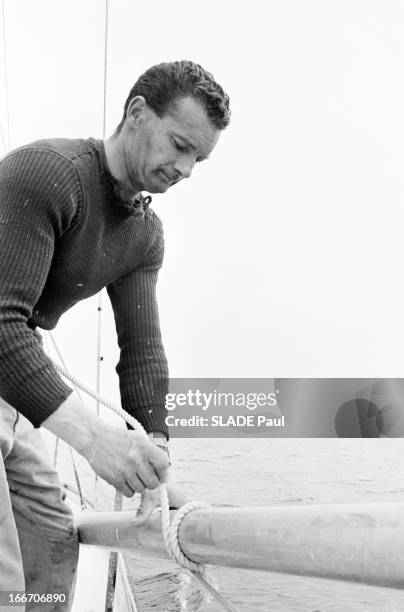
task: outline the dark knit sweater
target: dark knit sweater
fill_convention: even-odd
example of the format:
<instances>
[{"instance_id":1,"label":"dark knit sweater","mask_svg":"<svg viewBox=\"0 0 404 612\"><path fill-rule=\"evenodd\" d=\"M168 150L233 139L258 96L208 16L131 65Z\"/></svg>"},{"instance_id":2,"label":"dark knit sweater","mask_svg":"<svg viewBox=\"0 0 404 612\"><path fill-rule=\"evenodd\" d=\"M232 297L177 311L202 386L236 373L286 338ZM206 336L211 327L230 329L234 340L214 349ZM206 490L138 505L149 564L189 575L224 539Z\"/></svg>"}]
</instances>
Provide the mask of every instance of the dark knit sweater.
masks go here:
<instances>
[{"instance_id":1,"label":"dark knit sweater","mask_svg":"<svg viewBox=\"0 0 404 612\"><path fill-rule=\"evenodd\" d=\"M117 194L117 183L109 172L102 141L57 139L36 142L12 152L0 162L0 396L24 415L37 427L65 400L72 390L61 379L43 349L34 328L53 329L62 314L78 302L95 294L106 286L113 307L119 344L121 351L117 371L119 375L122 407L142 422L147 431L168 431L164 421L164 400L168 376L166 360L161 340L155 292L157 277L163 256L163 235L161 222L149 208L147 198L135 203L123 201Z\"/></svg>"}]
</instances>

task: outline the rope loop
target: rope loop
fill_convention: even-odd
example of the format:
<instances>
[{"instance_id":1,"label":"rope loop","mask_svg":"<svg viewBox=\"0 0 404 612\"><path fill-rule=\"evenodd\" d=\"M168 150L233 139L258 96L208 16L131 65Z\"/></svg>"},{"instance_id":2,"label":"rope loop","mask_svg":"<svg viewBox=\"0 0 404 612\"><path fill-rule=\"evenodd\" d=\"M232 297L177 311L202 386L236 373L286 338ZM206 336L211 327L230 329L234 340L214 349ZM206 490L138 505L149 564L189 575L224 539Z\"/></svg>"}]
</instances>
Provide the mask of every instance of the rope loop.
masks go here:
<instances>
[{"instance_id":1,"label":"rope loop","mask_svg":"<svg viewBox=\"0 0 404 612\"><path fill-rule=\"evenodd\" d=\"M184 553L181 548L179 540L179 529L184 518L191 512L195 510L209 508L209 504L201 501L192 501L182 506L176 513L169 528L167 540L165 539L166 548L170 553L173 559L181 566L188 570L204 575L204 565L196 562L188 558Z\"/></svg>"}]
</instances>

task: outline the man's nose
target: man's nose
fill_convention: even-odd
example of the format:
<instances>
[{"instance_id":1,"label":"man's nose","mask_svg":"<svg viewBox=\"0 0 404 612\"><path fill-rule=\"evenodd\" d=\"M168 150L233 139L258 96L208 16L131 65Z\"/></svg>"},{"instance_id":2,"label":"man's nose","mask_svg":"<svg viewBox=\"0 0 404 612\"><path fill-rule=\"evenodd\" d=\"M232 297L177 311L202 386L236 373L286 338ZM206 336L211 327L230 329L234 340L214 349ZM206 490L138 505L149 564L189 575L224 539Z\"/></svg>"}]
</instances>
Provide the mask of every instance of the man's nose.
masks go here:
<instances>
[{"instance_id":1,"label":"man's nose","mask_svg":"<svg viewBox=\"0 0 404 612\"><path fill-rule=\"evenodd\" d=\"M194 161L188 157L184 157L177 160L174 167L175 167L176 172L182 177L180 178L188 178L191 176L194 166Z\"/></svg>"}]
</instances>

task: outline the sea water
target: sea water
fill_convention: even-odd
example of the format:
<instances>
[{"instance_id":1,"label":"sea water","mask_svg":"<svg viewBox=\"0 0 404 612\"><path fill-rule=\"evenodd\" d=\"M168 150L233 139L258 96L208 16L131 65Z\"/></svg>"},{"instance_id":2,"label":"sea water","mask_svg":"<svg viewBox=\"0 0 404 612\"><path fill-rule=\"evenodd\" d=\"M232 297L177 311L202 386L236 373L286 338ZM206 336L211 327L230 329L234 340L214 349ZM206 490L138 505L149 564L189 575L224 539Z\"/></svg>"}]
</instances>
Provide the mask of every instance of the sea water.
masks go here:
<instances>
[{"instance_id":1,"label":"sea water","mask_svg":"<svg viewBox=\"0 0 404 612\"><path fill-rule=\"evenodd\" d=\"M295 505L304 504L388 502L404 501L404 445L401 439L272 439L175 439L171 441L173 464L177 481L194 499L203 500L218 506L269 506L275 504ZM217 587L240 611L326 612L400 612L404 611L404 591L372 587L344 582L228 568L216 568L209 572ZM159 575L146 597L140 598L142 580L153 575L153 562L143 562L135 556L132 562L137 577L139 598L144 610L159 610L155 606L158 593L167 587L164 582L164 563L154 567ZM200 609L212 612L222 610L215 602L205 602ZM193 609L190 604L182 609Z\"/></svg>"},{"instance_id":2,"label":"sea water","mask_svg":"<svg viewBox=\"0 0 404 612\"><path fill-rule=\"evenodd\" d=\"M174 474L177 482L193 499L204 500L215 506L267 506L283 504L297 506L301 504L391 502L404 501L404 445L401 439L273 439L173 439L170 443ZM404 612L404 591L395 590L322 579L237 569L216 567L210 570L210 580L240 611L291 612ZM187 611L218 612L223 609L216 603L202 598L200 590L173 564L166 560L145 558L133 553L128 560L140 608L144 612ZM101 505L112 507L112 495L101 485L98 489ZM90 497L94 485L87 473L83 475L86 492ZM136 505L130 499L125 506ZM80 469L83 463L78 459Z\"/></svg>"}]
</instances>

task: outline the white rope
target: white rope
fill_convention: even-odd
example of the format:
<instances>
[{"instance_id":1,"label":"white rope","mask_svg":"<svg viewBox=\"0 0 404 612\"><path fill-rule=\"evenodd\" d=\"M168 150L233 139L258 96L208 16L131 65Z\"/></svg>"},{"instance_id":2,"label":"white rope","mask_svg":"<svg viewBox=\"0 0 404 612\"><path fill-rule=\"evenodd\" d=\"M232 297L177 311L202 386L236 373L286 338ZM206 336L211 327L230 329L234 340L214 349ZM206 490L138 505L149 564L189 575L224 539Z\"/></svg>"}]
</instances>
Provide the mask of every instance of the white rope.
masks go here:
<instances>
[{"instance_id":1,"label":"white rope","mask_svg":"<svg viewBox=\"0 0 404 612\"><path fill-rule=\"evenodd\" d=\"M228 602L208 583L204 577L204 566L191 560L185 556L180 547L178 536L180 526L182 521L191 511L209 507L205 502L194 501L186 504L178 510L171 524L170 523L169 501L168 497L167 488L164 483L160 483L159 487L161 511L162 533L167 552L179 565L193 574L204 588L229 612L237 612L237 610ZM86 393L117 414L137 431L142 432L147 438L147 434L141 423L124 410L106 399L100 396L72 375L58 364L54 362L54 365L58 372Z\"/></svg>"},{"instance_id":2,"label":"white rope","mask_svg":"<svg viewBox=\"0 0 404 612\"><path fill-rule=\"evenodd\" d=\"M170 526L170 516L165 513L167 509L162 507L162 519L163 537L166 548L179 565L193 572L203 575L204 571L204 566L191 560L185 556L180 547L179 540L179 529L182 521L191 511L199 509L210 508L209 503L194 501L184 505L177 512Z\"/></svg>"}]
</instances>

